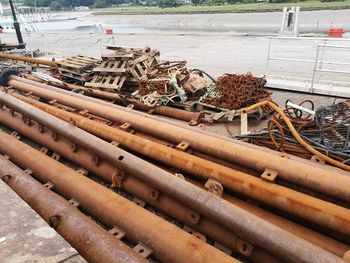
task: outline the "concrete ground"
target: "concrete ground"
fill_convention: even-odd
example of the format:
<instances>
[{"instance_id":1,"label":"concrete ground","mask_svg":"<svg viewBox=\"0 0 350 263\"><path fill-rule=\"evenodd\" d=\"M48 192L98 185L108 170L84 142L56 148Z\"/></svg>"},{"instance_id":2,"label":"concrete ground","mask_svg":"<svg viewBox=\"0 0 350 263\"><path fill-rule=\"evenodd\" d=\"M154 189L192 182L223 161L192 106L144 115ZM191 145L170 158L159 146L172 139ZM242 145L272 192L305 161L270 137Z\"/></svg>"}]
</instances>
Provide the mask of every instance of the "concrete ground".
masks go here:
<instances>
[{"instance_id":1,"label":"concrete ground","mask_svg":"<svg viewBox=\"0 0 350 263\"><path fill-rule=\"evenodd\" d=\"M0 179L0 262L7 263L69 263L82 263L86 262L77 252L74 248L73 248L33 210L2 181Z\"/></svg>"}]
</instances>

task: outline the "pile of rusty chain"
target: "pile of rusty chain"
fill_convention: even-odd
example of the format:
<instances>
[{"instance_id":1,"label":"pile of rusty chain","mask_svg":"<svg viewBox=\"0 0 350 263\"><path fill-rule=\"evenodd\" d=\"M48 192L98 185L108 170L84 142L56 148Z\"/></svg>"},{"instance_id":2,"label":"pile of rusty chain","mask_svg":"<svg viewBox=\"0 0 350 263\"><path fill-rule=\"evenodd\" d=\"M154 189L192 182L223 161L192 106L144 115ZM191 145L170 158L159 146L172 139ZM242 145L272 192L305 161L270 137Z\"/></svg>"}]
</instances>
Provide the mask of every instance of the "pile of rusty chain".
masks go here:
<instances>
[{"instance_id":1,"label":"pile of rusty chain","mask_svg":"<svg viewBox=\"0 0 350 263\"><path fill-rule=\"evenodd\" d=\"M229 110L238 109L257 103L263 99L269 98L271 94L265 88L266 80L263 78L258 78L253 76L253 75L249 73L247 74L225 74L218 78L216 85L216 91L218 96L214 98L208 98L203 100L202 102L222 108L231 109Z\"/></svg>"},{"instance_id":2,"label":"pile of rusty chain","mask_svg":"<svg viewBox=\"0 0 350 263\"><path fill-rule=\"evenodd\" d=\"M317 150L336 160L346 163L350 163L350 109L349 104L344 103L340 103L329 106L320 107L315 114L315 118L309 114L297 109L293 108L287 106L287 100L284 112L298 132L301 137ZM275 114L268 122L267 127L253 134L238 136L236 137L257 145L263 146L286 153L292 154L307 159L311 159L312 155L302 146L294 138L289 129L279 114ZM305 100L298 105L305 106L309 105L309 109L314 110L314 106L313 102L309 100Z\"/></svg>"}]
</instances>

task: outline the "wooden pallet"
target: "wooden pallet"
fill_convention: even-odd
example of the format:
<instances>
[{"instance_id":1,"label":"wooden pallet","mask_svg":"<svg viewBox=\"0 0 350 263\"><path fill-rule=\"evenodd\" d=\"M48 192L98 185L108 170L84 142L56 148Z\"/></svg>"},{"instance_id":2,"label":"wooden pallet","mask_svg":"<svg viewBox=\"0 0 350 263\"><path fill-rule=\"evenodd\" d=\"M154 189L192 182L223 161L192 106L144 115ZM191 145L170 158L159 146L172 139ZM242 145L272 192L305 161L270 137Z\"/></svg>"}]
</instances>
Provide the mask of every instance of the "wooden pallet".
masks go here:
<instances>
[{"instance_id":1,"label":"wooden pallet","mask_svg":"<svg viewBox=\"0 0 350 263\"><path fill-rule=\"evenodd\" d=\"M106 75L107 76L95 75L90 82L86 82L85 85L87 87L95 88L100 89L111 89L120 90L124 83L126 79L126 76Z\"/></svg>"},{"instance_id":2,"label":"wooden pallet","mask_svg":"<svg viewBox=\"0 0 350 263\"><path fill-rule=\"evenodd\" d=\"M106 75L107 74L113 74L120 75L127 72L127 63L129 63L125 60L104 60L99 66L93 69L93 72L97 72L100 74Z\"/></svg>"},{"instance_id":3,"label":"wooden pallet","mask_svg":"<svg viewBox=\"0 0 350 263\"><path fill-rule=\"evenodd\" d=\"M94 58L78 55L63 60L61 61L57 61L56 64L59 65L59 68L63 68L72 72L74 72L80 74L89 71L100 62L98 59L94 59Z\"/></svg>"},{"instance_id":4,"label":"wooden pallet","mask_svg":"<svg viewBox=\"0 0 350 263\"><path fill-rule=\"evenodd\" d=\"M129 71L132 76L133 77L137 79L141 79L146 76L148 68L149 68L147 63L145 62L147 61L141 61L141 62L134 64L133 65L129 67Z\"/></svg>"}]
</instances>

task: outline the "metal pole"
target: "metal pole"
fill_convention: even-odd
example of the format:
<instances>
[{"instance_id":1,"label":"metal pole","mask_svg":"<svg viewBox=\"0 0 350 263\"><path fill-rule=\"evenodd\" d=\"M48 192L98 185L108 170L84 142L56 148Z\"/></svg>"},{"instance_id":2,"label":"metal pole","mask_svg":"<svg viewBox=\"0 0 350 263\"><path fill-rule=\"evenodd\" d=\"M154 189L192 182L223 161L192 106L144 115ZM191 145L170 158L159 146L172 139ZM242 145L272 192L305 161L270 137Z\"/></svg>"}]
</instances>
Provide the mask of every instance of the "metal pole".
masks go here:
<instances>
[{"instance_id":1,"label":"metal pole","mask_svg":"<svg viewBox=\"0 0 350 263\"><path fill-rule=\"evenodd\" d=\"M321 263L326 262L344 262L342 259L314 245L247 212L242 209L231 204L217 196L201 189L129 153L117 147L78 128L9 95L1 93L0 99L3 104L23 114L28 118L36 121L48 128L75 142L76 144L87 148L102 158L107 160L115 165L119 169L127 171L142 180L146 180L149 185L169 194L171 196L176 197L179 201L187 204L197 211L206 214L210 219L219 223L231 230L236 231L238 235L243 236L249 240L254 240L256 244L289 260L298 260L312 263L317 262ZM88 189L78 182L73 184L80 187L82 192L84 188L97 199L100 195L92 188ZM46 162L35 162L41 165L40 171L44 174L45 166L49 170L53 168ZM7 142L11 139L6 137L0 148L4 152L9 152L10 148L4 142ZM10 155L20 162L24 157L23 155ZM35 157L27 151L23 150L24 155L31 159ZM161 231L157 225L157 232L163 234L167 231ZM22 146L16 145L14 149L16 149L15 154ZM68 175L68 180L72 182L72 177ZM100 200L99 204L106 202L113 203L106 200L104 202ZM220 262L210 258L210 262ZM63 176L60 172L59 179ZM74 187L74 191L79 192ZM98 210L98 206L93 208Z\"/></svg>"},{"instance_id":2,"label":"metal pole","mask_svg":"<svg viewBox=\"0 0 350 263\"><path fill-rule=\"evenodd\" d=\"M319 52L320 47L321 46L317 45L317 48L315 60L313 71L311 82L310 93L313 93L314 84L316 71L317 71L317 66L318 62Z\"/></svg>"},{"instance_id":3,"label":"metal pole","mask_svg":"<svg viewBox=\"0 0 350 263\"><path fill-rule=\"evenodd\" d=\"M22 49L25 48L25 43L23 41L22 34L21 34L19 22L18 23L14 7L12 0L9 0L10 6L12 13L13 19L13 23L16 33L19 45L17 46Z\"/></svg>"}]
</instances>

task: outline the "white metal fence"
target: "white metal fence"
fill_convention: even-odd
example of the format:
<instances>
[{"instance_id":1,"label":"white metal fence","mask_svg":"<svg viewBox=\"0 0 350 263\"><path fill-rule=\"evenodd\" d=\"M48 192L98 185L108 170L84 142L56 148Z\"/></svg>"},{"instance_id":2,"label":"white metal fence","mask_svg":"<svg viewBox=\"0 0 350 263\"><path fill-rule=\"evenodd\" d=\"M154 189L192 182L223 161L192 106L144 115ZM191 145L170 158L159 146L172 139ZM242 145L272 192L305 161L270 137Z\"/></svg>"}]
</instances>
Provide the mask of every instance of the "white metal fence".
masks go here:
<instances>
[{"instance_id":1,"label":"white metal fence","mask_svg":"<svg viewBox=\"0 0 350 263\"><path fill-rule=\"evenodd\" d=\"M313 93L328 94L340 96L350 96L350 39L344 38L316 38L300 37L296 38L292 37L281 37L277 38L270 38L269 42L267 58L266 73L267 79L274 83L269 85L273 88L292 89L292 85L287 85L288 81L294 81L294 85L297 81L304 82L296 89ZM338 94L344 91L344 94Z\"/></svg>"}]
</instances>

